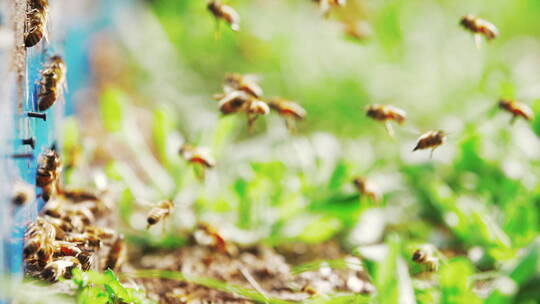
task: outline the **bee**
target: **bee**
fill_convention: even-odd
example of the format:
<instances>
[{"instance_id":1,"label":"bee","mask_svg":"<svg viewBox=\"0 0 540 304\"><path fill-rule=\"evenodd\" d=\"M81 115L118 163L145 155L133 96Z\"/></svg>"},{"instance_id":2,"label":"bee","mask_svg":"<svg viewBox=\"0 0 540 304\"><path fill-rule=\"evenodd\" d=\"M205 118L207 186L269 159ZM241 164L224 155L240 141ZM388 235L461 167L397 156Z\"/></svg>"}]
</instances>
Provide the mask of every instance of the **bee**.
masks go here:
<instances>
[{"instance_id":1,"label":"bee","mask_svg":"<svg viewBox=\"0 0 540 304\"><path fill-rule=\"evenodd\" d=\"M374 202L378 202L379 201L381 197L381 193L379 189L376 184L364 178L360 177L353 179L353 184L357 189L360 194L369 198Z\"/></svg>"},{"instance_id":2,"label":"bee","mask_svg":"<svg viewBox=\"0 0 540 304\"><path fill-rule=\"evenodd\" d=\"M34 223L29 226L25 234L25 238L26 242L23 248L23 254L26 259L30 257L36 255L39 260L43 262L48 262L52 257L54 253L54 248L53 243L56 237L56 231L53 226L44 219L40 217Z\"/></svg>"},{"instance_id":3,"label":"bee","mask_svg":"<svg viewBox=\"0 0 540 304\"><path fill-rule=\"evenodd\" d=\"M14 184L13 189L12 200L12 204L16 206L21 206L26 204L32 200L35 196L35 193L33 187L28 184L21 181L19 181Z\"/></svg>"},{"instance_id":4,"label":"bee","mask_svg":"<svg viewBox=\"0 0 540 304\"><path fill-rule=\"evenodd\" d=\"M427 251L421 249L417 249L413 254L412 259L415 262L422 265L425 265L428 271L433 272L433 271L437 271L439 267L439 259L427 253Z\"/></svg>"},{"instance_id":5,"label":"bee","mask_svg":"<svg viewBox=\"0 0 540 304\"><path fill-rule=\"evenodd\" d=\"M248 104L247 102L247 108L246 112L248 117L248 129L252 130L251 129L254 123L258 118L260 116L269 114L270 110L269 106L264 101L252 98Z\"/></svg>"},{"instance_id":6,"label":"bee","mask_svg":"<svg viewBox=\"0 0 540 304\"><path fill-rule=\"evenodd\" d=\"M191 163L199 164L208 169L215 167L216 163L215 159L211 156L210 152L207 148L203 147L196 147L190 144L183 144L179 151L180 155L186 160Z\"/></svg>"},{"instance_id":7,"label":"bee","mask_svg":"<svg viewBox=\"0 0 540 304\"><path fill-rule=\"evenodd\" d=\"M48 0L29 0L27 4L26 16L24 34L24 39L25 47L29 48L39 43L46 34L47 13L48 7Z\"/></svg>"},{"instance_id":8,"label":"bee","mask_svg":"<svg viewBox=\"0 0 540 304\"><path fill-rule=\"evenodd\" d=\"M79 253L76 257L81 265L81 267L83 271L87 271L91 269L96 262L96 256L93 252L89 251L83 251Z\"/></svg>"},{"instance_id":9,"label":"bee","mask_svg":"<svg viewBox=\"0 0 540 304\"><path fill-rule=\"evenodd\" d=\"M321 12L324 16L328 16L329 13L332 8L345 6L347 1L345 0L314 0L314 2L317 2L320 10Z\"/></svg>"},{"instance_id":10,"label":"bee","mask_svg":"<svg viewBox=\"0 0 540 304\"><path fill-rule=\"evenodd\" d=\"M521 117L527 120L532 120L534 113L530 107L523 103L508 99L499 99L499 108L508 112L512 114L511 123L514 123L517 118Z\"/></svg>"},{"instance_id":11,"label":"bee","mask_svg":"<svg viewBox=\"0 0 540 304\"><path fill-rule=\"evenodd\" d=\"M306 110L297 103L293 101L291 101L281 98L273 98L268 101L269 107L273 110L277 112L280 116L284 118L287 127L290 131L294 131L296 127L295 126L295 120L303 120L307 115Z\"/></svg>"},{"instance_id":12,"label":"bee","mask_svg":"<svg viewBox=\"0 0 540 304\"><path fill-rule=\"evenodd\" d=\"M345 36L356 40L361 42L367 39L372 34L372 30L370 26L367 22L363 21L350 21L346 22L343 22L343 29Z\"/></svg>"},{"instance_id":13,"label":"bee","mask_svg":"<svg viewBox=\"0 0 540 304\"><path fill-rule=\"evenodd\" d=\"M430 157L432 157L433 152L436 148L445 143L446 139L446 135L443 131L437 130L439 131L429 131L420 136L413 150L413 151L427 149L431 149Z\"/></svg>"},{"instance_id":14,"label":"bee","mask_svg":"<svg viewBox=\"0 0 540 304\"><path fill-rule=\"evenodd\" d=\"M57 256L76 256L82 252L80 248L77 247L74 243L66 241L56 241L54 242L55 254Z\"/></svg>"},{"instance_id":15,"label":"bee","mask_svg":"<svg viewBox=\"0 0 540 304\"><path fill-rule=\"evenodd\" d=\"M234 31L240 31L240 17L238 13L231 7L227 5L222 4L219 0L214 0L209 2L207 6L208 10L212 13L218 22L220 18L230 25L230 28Z\"/></svg>"},{"instance_id":16,"label":"bee","mask_svg":"<svg viewBox=\"0 0 540 304\"><path fill-rule=\"evenodd\" d=\"M86 201L98 201L99 197L93 193L82 190L63 190L61 194L64 198L74 203L78 203Z\"/></svg>"},{"instance_id":17,"label":"bee","mask_svg":"<svg viewBox=\"0 0 540 304\"><path fill-rule=\"evenodd\" d=\"M41 277L45 280L52 282L56 282L63 277L69 280L72 276L71 272L75 268L81 268L81 264L77 258L71 256L67 256L58 259L51 262L46 265L41 273Z\"/></svg>"},{"instance_id":18,"label":"bee","mask_svg":"<svg viewBox=\"0 0 540 304\"><path fill-rule=\"evenodd\" d=\"M211 238L211 244L219 251L223 253L227 253L227 243L224 238L220 235L216 228L211 225L207 223L199 223L197 226L198 231L199 231L205 234L206 236Z\"/></svg>"},{"instance_id":19,"label":"bee","mask_svg":"<svg viewBox=\"0 0 540 304\"><path fill-rule=\"evenodd\" d=\"M499 34L496 26L489 22L485 20L472 15L466 15L461 18L460 23L464 28L474 33L476 45L479 46L480 42L480 35L482 35L489 41L495 39Z\"/></svg>"},{"instance_id":20,"label":"bee","mask_svg":"<svg viewBox=\"0 0 540 304\"><path fill-rule=\"evenodd\" d=\"M166 200L159 203L154 207L151 209L147 217L147 224L148 222L147 229L148 229L162 220L170 216L174 207L174 204L172 200Z\"/></svg>"},{"instance_id":21,"label":"bee","mask_svg":"<svg viewBox=\"0 0 540 304\"><path fill-rule=\"evenodd\" d=\"M318 294L317 290L311 285L309 284L305 284L301 289L302 292L306 293L310 296L313 296Z\"/></svg>"},{"instance_id":22,"label":"bee","mask_svg":"<svg viewBox=\"0 0 540 304\"><path fill-rule=\"evenodd\" d=\"M256 98L261 98L263 95L263 91L257 82L257 77L254 75L244 75L237 73L227 73L225 76L225 92L232 91L242 91Z\"/></svg>"},{"instance_id":23,"label":"bee","mask_svg":"<svg viewBox=\"0 0 540 304\"><path fill-rule=\"evenodd\" d=\"M110 269L114 271L120 268L124 262L126 257L126 248L123 235L119 235L111 247L107 257L105 269Z\"/></svg>"},{"instance_id":24,"label":"bee","mask_svg":"<svg viewBox=\"0 0 540 304\"><path fill-rule=\"evenodd\" d=\"M49 200L52 194L56 193L58 187L59 179L62 170L61 161L59 156L54 149L50 149L41 156L38 167L37 174L36 182L37 186L42 188L42 196L45 201Z\"/></svg>"},{"instance_id":25,"label":"bee","mask_svg":"<svg viewBox=\"0 0 540 304\"><path fill-rule=\"evenodd\" d=\"M48 63L41 73L40 87L38 97L39 98L38 105L38 111L45 111L51 107L62 93L65 82L65 77L67 70L66 65L62 58L58 54L50 58Z\"/></svg>"},{"instance_id":26,"label":"bee","mask_svg":"<svg viewBox=\"0 0 540 304\"><path fill-rule=\"evenodd\" d=\"M245 104L249 102L250 98L244 91L232 91L228 93L220 96L219 100L218 107L222 113L222 114L226 115L231 114L238 112L243 109Z\"/></svg>"},{"instance_id":27,"label":"bee","mask_svg":"<svg viewBox=\"0 0 540 304\"><path fill-rule=\"evenodd\" d=\"M369 105L366 110L366 116L367 116L375 120L380 121L385 123L385 127L390 136L394 137L394 132L390 121L395 121L400 124L404 123L406 119L406 112L403 110L390 105Z\"/></svg>"}]
</instances>

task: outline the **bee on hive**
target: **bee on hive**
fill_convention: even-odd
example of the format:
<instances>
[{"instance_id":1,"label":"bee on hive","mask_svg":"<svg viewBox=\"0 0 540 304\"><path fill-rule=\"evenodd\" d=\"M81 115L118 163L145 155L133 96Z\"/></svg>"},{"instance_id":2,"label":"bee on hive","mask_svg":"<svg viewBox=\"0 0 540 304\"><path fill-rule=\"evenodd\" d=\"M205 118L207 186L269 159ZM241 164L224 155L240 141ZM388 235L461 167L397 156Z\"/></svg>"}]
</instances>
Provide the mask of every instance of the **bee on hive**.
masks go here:
<instances>
[{"instance_id":1,"label":"bee on hive","mask_svg":"<svg viewBox=\"0 0 540 304\"><path fill-rule=\"evenodd\" d=\"M41 72L41 76L38 98L38 110L42 112L50 108L62 94L65 83L65 77L67 69L64 60L58 55L56 55L51 57L45 67Z\"/></svg>"},{"instance_id":2,"label":"bee on hive","mask_svg":"<svg viewBox=\"0 0 540 304\"><path fill-rule=\"evenodd\" d=\"M27 3L26 15L24 31L24 43L27 48L34 46L40 42L42 38L46 36L46 29L48 10L48 0L28 0Z\"/></svg>"},{"instance_id":3,"label":"bee on hive","mask_svg":"<svg viewBox=\"0 0 540 304\"><path fill-rule=\"evenodd\" d=\"M46 201L50 200L51 195L55 194L58 189L60 175L62 170L62 166L60 158L56 151L52 149L50 149L43 154L40 158L38 166L37 173L36 182L37 186L42 188L42 198Z\"/></svg>"}]
</instances>

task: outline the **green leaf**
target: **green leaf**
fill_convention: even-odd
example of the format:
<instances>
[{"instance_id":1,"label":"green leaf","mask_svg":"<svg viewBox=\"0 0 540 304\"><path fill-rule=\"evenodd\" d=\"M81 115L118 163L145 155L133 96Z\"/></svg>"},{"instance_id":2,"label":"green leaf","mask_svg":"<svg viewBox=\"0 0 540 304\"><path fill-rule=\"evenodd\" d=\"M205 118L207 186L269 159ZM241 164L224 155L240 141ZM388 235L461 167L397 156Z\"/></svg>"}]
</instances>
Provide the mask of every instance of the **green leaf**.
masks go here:
<instances>
[{"instance_id":1,"label":"green leaf","mask_svg":"<svg viewBox=\"0 0 540 304\"><path fill-rule=\"evenodd\" d=\"M534 120L533 118L532 126L533 130L538 137L540 137L540 99L538 99L533 102L532 108L535 113Z\"/></svg>"},{"instance_id":2,"label":"green leaf","mask_svg":"<svg viewBox=\"0 0 540 304\"><path fill-rule=\"evenodd\" d=\"M163 163L167 164L168 160L167 155L167 138L169 134L173 132L173 120L170 115L170 111L163 109L155 109L152 126L152 140L159 158Z\"/></svg>"},{"instance_id":3,"label":"green leaf","mask_svg":"<svg viewBox=\"0 0 540 304\"><path fill-rule=\"evenodd\" d=\"M316 217L305 227L303 232L298 236L298 239L303 242L310 243L318 243L323 242L329 239L339 232L342 227L342 223L337 218L329 216L319 216L321 217Z\"/></svg>"},{"instance_id":4,"label":"green leaf","mask_svg":"<svg viewBox=\"0 0 540 304\"><path fill-rule=\"evenodd\" d=\"M336 166L330 178L330 180L328 184L328 188L331 192L339 190L342 186L344 184L348 182L348 167L345 162L341 161L336 165Z\"/></svg>"},{"instance_id":5,"label":"green leaf","mask_svg":"<svg viewBox=\"0 0 540 304\"><path fill-rule=\"evenodd\" d=\"M441 266L440 274L441 296L441 303L468 303L472 304L477 303L482 303L481 299L473 291L470 278L474 273L473 266L469 260L460 257L460 258L451 259L446 263Z\"/></svg>"},{"instance_id":6,"label":"green leaf","mask_svg":"<svg viewBox=\"0 0 540 304\"><path fill-rule=\"evenodd\" d=\"M100 101L101 118L107 131L112 132L121 130L122 126L123 114L125 110L126 106L125 100L127 96L123 92L117 89L113 88L107 88L102 94Z\"/></svg>"}]
</instances>

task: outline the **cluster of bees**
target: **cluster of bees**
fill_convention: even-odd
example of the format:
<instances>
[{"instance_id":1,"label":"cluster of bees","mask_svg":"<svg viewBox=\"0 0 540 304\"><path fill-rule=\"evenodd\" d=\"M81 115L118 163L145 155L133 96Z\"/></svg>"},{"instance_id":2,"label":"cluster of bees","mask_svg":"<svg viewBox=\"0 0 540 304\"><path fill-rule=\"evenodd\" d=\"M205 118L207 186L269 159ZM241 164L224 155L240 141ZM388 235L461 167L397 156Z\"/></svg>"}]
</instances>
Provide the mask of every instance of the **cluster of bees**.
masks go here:
<instances>
[{"instance_id":1,"label":"cluster of bees","mask_svg":"<svg viewBox=\"0 0 540 304\"><path fill-rule=\"evenodd\" d=\"M25 245L23 251L26 274L35 277L54 282L62 278L70 279L73 268L85 270L92 270L118 269L125 260L126 252L126 246L122 235L110 229L97 227L98 218L105 214L107 208L102 200L97 196L91 193L83 191L72 191L61 189L60 184L60 176L62 164L59 155L52 149L43 154L40 158L37 175L37 184L42 190L42 197L47 202L40 215L34 223L30 224L25 233ZM22 192L14 197L14 201L30 200L32 194Z\"/></svg>"},{"instance_id":2,"label":"cluster of bees","mask_svg":"<svg viewBox=\"0 0 540 304\"><path fill-rule=\"evenodd\" d=\"M66 64L60 55L52 55L48 60L41 72L41 78L39 82L38 95L38 111L43 112L50 108L59 98L63 91L65 84L65 76L67 71ZM46 40L47 32L48 0L26 0L26 14L24 30L24 44L26 48L34 47L45 37Z\"/></svg>"},{"instance_id":3,"label":"cluster of bees","mask_svg":"<svg viewBox=\"0 0 540 304\"><path fill-rule=\"evenodd\" d=\"M248 122L248 128L250 129L259 116L268 115L272 109L285 119L286 124L290 131L295 131L295 121L302 120L307 116L306 111L296 102L277 97L273 98L263 99L263 91L254 75L243 75L236 73L227 73L225 76L225 81L223 93L214 95L214 99L219 100L218 107L223 115L228 115L240 112L246 113Z\"/></svg>"}]
</instances>

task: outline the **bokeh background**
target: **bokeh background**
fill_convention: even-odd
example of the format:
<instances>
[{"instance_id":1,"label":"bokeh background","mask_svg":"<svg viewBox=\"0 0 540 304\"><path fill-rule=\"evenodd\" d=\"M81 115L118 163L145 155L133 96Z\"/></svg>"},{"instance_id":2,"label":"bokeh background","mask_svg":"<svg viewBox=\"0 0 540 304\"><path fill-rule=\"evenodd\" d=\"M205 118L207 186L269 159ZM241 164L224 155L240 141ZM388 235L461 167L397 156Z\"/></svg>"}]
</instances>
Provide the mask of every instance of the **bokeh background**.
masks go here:
<instances>
[{"instance_id":1,"label":"bokeh background","mask_svg":"<svg viewBox=\"0 0 540 304\"><path fill-rule=\"evenodd\" d=\"M173 196L177 204L171 231L182 231L202 220L217 224L227 239L246 244L259 242L274 246L302 243L317 244L336 241L348 252L359 254L377 265L374 280L380 303L397 303L398 299L423 303L535 303L540 300L539 279L540 183L540 2L535 0L503 1L352 0L323 17L314 2L307 0L228 0L241 16L241 32L232 32L223 22L218 29L204 1L155 0L151 1L106 0L75 3L56 1L66 11L75 13L52 25L68 64L68 87L65 106L68 117L56 132L68 163L76 158L77 169L66 170L66 182L74 186L99 187L101 177L108 179L119 196L118 211L121 226L133 246L178 247L186 241L180 233L143 232L146 202ZM221 91L225 72L257 74L266 96L279 96L299 102L307 111L307 119L297 124L298 131L291 135L278 115L260 118L249 133L243 116L222 117L212 96ZM418 283L419 268L409 260L414 248L427 243L437 246L446 262L434 285ZM210 148L218 163L202 183L177 151L185 141ZM389 137L382 124L365 117L365 106L376 103L394 105L407 111L407 123L395 127L396 138ZM496 24L501 37L476 47L472 35L459 26L460 17L471 12ZM531 106L538 115L531 123L521 119L510 125L510 116L497 108L498 98L514 98ZM449 134L447 143L435 151L432 159L427 151L411 152L417 138L424 132L440 128ZM376 183L384 195L378 204L358 195L351 182L359 175ZM349 38L344 30L347 23L360 22L365 37ZM394 269L395 263L410 266L405 274ZM382 260L378 250L396 253Z\"/></svg>"}]
</instances>

